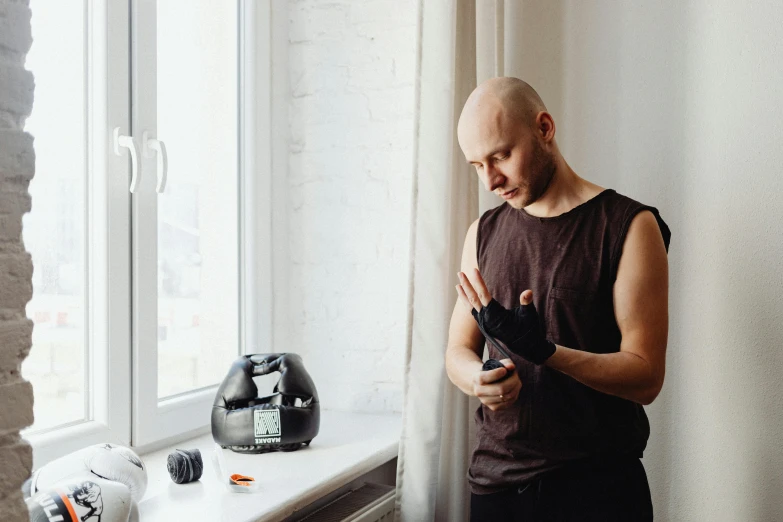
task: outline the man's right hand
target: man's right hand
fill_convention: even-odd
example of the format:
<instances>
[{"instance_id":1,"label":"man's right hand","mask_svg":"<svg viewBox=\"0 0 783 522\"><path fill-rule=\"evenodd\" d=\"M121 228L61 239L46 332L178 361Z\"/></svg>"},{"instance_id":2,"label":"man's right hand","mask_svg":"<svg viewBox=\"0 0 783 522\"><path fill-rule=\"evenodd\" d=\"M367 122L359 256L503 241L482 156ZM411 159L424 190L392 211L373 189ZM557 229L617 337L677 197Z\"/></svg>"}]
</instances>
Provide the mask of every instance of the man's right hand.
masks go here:
<instances>
[{"instance_id":1,"label":"man's right hand","mask_svg":"<svg viewBox=\"0 0 783 522\"><path fill-rule=\"evenodd\" d=\"M473 388L473 394L486 406L493 411L507 408L516 402L522 385L517 371L513 371L515 367L514 363L509 359L504 359L500 361L505 367L486 371L478 371L474 376L472 380Z\"/></svg>"}]
</instances>

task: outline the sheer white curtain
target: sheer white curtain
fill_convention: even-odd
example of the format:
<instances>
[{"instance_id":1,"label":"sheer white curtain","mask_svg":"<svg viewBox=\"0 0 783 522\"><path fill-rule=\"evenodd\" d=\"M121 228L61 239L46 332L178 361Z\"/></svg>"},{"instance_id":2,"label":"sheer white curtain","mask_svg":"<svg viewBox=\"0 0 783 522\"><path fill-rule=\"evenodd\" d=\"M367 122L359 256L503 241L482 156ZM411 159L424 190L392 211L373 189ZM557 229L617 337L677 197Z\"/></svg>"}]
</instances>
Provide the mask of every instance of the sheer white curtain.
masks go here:
<instances>
[{"instance_id":1,"label":"sheer white curtain","mask_svg":"<svg viewBox=\"0 0 783 522\"><path fill-rule=\"evenodd\" d=\"M419 23L411 241L411 255L404 409L397 478L396 520L406 522L439 521L458 522L468 520L470 496L466 477L473 440L473 413L478 405L475 398L469 398L452 384L445 373L444 356L448 338L448 326L457 296L455 289L466 229L483 211L500 203L497 197L480 189L475 173L465 162L456 138L456 125L464 102L479 80L503 74L503 0L420 0L418 8Z\"/></svg>"}]
</instances>

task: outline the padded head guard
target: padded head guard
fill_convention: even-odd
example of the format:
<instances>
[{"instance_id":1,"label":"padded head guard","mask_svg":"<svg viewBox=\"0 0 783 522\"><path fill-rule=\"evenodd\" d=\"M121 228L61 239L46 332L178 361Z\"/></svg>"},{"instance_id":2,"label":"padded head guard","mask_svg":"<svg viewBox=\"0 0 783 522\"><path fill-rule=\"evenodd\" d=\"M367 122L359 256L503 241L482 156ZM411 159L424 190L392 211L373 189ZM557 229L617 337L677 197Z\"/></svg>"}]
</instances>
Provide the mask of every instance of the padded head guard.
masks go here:
<instances>
[{"instance_id":1,"label":"padded head guard","mask_svg":"<svg viewBox=\"0 0 783 522\"><path fill-rule=\"evenodd\" d=\"M320 421L320 408L316 388L311 378L304 368L301 357L293 353L277 354L258 354L241 356L233 364L218 390L213 406L211 422L213 438L219 445L241 453L261 453L275 450L292 451L308 444L318 434ZM253 376L265 375L277 371L282 375L270 395L260 397Z\"/></svg>"}]
</instances>

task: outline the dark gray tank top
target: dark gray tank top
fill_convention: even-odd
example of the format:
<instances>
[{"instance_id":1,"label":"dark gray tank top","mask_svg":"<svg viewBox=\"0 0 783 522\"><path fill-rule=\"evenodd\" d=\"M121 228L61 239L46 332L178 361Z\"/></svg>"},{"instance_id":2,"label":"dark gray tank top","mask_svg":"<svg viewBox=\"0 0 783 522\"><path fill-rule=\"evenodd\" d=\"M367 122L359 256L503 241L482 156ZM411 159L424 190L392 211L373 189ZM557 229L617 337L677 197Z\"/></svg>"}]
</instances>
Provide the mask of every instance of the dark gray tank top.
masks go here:
<instances>
[{"instance_id":1,"label":"dark gray tank top","mask_svg":"<svg viewBox=\"0 0 783 522\"><path fill-rule=\"evenodd\" d=\"M480 219L477 232L477 253L478 267L492 296L507 309L519 306L519 295L526 289L531 289L548 339L565 347L597 353L619 352L621 335L614 316L612 292L623 244L631 221L641 211L648 210L655 214L668 252L670 232L657 210L608 189L560 216L539 218L505 203L484 213ZM472 455L468 477L473 493L487 494L518 486L577 459L600 456L631 455L641 457L651 431L643 405L595 390L556 370L532 364L511 354L523 385L515 405L495 413L482 405L476 410L477 444ZM490 357L499 359L503 357L488 343Z\"/></svg>"}]
</instances>

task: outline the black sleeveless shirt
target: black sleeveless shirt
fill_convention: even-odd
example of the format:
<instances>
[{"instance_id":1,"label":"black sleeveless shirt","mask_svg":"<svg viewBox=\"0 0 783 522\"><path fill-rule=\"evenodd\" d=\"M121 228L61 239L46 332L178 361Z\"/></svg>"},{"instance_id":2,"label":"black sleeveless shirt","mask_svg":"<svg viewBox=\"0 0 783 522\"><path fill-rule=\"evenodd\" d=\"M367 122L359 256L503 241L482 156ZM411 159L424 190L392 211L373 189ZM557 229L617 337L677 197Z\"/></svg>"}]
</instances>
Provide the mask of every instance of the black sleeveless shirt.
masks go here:
<instances>
[{"instance_id":1,"label":"black sleeveless shirt","mask_svg":"<svg viewBox=\"0 0 783 522\"><path fill-rule=\"evenodd\" d=\"M519 294L530 288L548 339L565 347L596 353L610 353L620 351L621 335L614 316L613 288L623 244L632 219L641 211L650 210L656 217L668 252L670 232L657 210L608 189L588 201L558 216L538 218L505 203L484 213L479 220L476 243L478 267L492 296L507 309L519 306ZM494 412L482 405L476 410L477 442L472 455L468 476L472 493L487 494L518 486L577 459L600 456L631 455L641 457L651 431L643 405L595 390L560 372L543 365L537 366L511 354L523 385L517 402L507 409ZM504 358L488 343L490 357Z\"/></svg>"}]
</instances>

